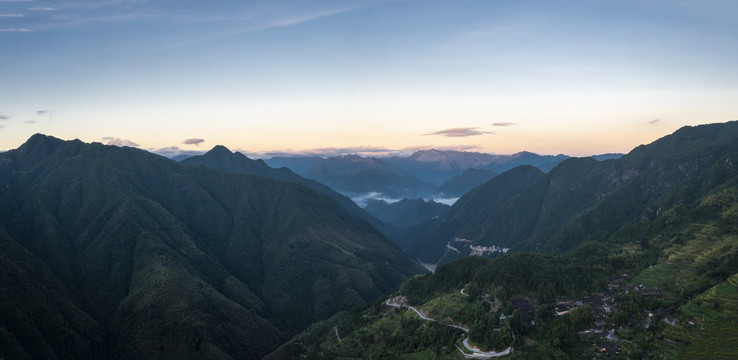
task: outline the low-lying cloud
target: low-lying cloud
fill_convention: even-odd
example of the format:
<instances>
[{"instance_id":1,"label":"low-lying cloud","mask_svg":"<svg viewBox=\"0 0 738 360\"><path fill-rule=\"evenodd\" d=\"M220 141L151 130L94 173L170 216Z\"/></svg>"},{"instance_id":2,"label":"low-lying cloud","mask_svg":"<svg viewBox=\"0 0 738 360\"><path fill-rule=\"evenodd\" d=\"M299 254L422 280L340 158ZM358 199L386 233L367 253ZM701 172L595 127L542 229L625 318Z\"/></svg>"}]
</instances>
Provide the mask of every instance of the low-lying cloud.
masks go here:
<instances>
[{"instance_id":1,"label":"low-lying cloud","mask_svg":"<svg viewBox=\"0 0 738 360\"><path fill-rule=\"evenodd\" d=\"M190 145L194 145L198 146L205 141L204 139L196 138L188 138L190 139L185 139L183 142L183 144Z\"/></svg>"},{"instance_id":2,"label":"low-lying cloud","mask_svg":"<svg viewBox=\"0 0 738 360\"><path fill-rule=\"evenodd\" d=\"M201 155L205 152L202 151L186 150L181 149L176 146L169 146L171 147L157 148L151 148L147 149L148 151L168 158L172 158L181 155L186 155L190 156Z\"/></svg>"},{"instance_id":3,"label":"low-lying cloud","mask_svg":"<svg viewBox=\"0 0 738 360\"><path fill-rule=\"evenodd\" d=\"M660 117L659 119L656 119L649 121L648 122L649 125L655 125L660 123L661 121Z\"/></svg>"},{"instance_id":4,"label":"low-lying cloud","mask_svg":"<svg viewBox=\"0 0 738 360\"><path fill-rule=\"evenodd\" d=\"M0 114L0 121L9 120L10 118L10 116L8 115Z\"/></svg>"},{"instance_id":5,"label":"low-lying cloud","mask_svg":"<svg viewBox=\"0 0 738 360\"><path fill-rule=\"evenodd\" d=\"M371 200L379 200L387 202L389 204L397 202L403 199L399 198L400 199L389 197L382 193L378 192L371 192L351 197L351 200L360 207L365 208Z\"/></svg>"},{"instance_id":6,"label":"low-lying cloud","mask_svg":"<svg viewBox=\"0 0 738 360\"><path fill-rule=\"evenodd\" d=\"M438 131L426 134L424 135L436 135L450 137L465 137L476 136L486 134L491 134L493 132L481 131L476 127L466 127L462 128L452 128Z\"/></svg>"},{"instance_id":7,"label":"low-lying cloud","mask_svg":"<svg viewBox=\"0 0 738 360\"><path fill-rule=\"evenodd\" d=\"M140 145L128 139L123 139L112 137L105 137L101 139L105 144L106 145L110 145L122 147L137 147Z\"/></svg>"},{"instance_id":8,"label":"low-lying cloud","mask_svg":"<svg viewBox=\"0 0 738 360\"><path fill-rule=\"evenodd\" d=\"M493 123L492 126L499 127L505 127L514 126L515 124L516 123L508 122L499 122L497 123Z\"/></svg>"}]
</instances>

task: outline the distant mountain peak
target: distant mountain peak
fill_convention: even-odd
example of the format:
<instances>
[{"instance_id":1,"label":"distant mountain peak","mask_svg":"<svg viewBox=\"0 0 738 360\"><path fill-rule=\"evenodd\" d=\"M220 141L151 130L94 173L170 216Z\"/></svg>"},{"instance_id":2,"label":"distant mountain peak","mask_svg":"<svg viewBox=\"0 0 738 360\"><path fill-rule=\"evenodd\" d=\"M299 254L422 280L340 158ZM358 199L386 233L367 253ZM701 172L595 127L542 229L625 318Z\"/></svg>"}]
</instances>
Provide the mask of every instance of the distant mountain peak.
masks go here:
<instances>
[{"instance_id":1,"label":"distant mountain peak","mask_svg":"<svg viewBox=\"0 0 738 360\"><path fill-rule=\"evenodd\" d=\"M55 147L59 145L64 143L64 141L55 137L39 133L36 133L29 138L20 148L27 148L25 149L41 147L46 147L50 146Z\"/></svg>"},{"instance_id":2,"label":"distant mountain peak","mask_svg":"<svg viewBox=\"0 0 738 360\"><path fill-rule=\"evenodd\" d=\"M18 159L28 160L29 159L41 159L53 153L58 148L63 145L65 141L52 136L37 133L32 136L23 144L17 149ZM79 140L75 141L79 143Z\"/></svg>"},{"instance_id":3,"label":"distant mountain peak","mask_svg":"<svg viewBox=\"0 0 738 360\"><path fill-rule=\"evenodd\" d=\"M184 165L206 165L223 172L244 173L248 173L263 177L265 173L271 170L262 160L253 160L241 153L237 152L233 152L223 145L217 145L203 155L195 156L182 160L180 163Z\"/></svg>"},{"instance_id":4,"label":"distant mountain peak","mask_svg":"<svg viewBox=\"0 0 738 360\"><path fill-rule=\"evenodd\" d=\"M359 159L363 159L362 157L355 154L342 154L344 155L339 155L338 158L352 160Z\"/></svg>"},{"instance_id":5,"label":"distant mountain peak","mask_svg":"<svg viewBox=\"0 0 738 360\"><path fill-rule=\"evenodd\" d=\"M225 152L232 153L226 146L222 145L217 145L213 147L209 152Z\"/></svg>"},{"instance_id":6,"label":"distant mountain peak","mask_svg":"<svg viewBox=\"0 0 738 360\"><path fill-rule=\"evenodd\" d=\"M204 154L206 156L225 156L232 157L237 154L239 154L240 153L235 153L226 147L222 145L216 145L209 151Z\"/></svg>"}]
</instances>

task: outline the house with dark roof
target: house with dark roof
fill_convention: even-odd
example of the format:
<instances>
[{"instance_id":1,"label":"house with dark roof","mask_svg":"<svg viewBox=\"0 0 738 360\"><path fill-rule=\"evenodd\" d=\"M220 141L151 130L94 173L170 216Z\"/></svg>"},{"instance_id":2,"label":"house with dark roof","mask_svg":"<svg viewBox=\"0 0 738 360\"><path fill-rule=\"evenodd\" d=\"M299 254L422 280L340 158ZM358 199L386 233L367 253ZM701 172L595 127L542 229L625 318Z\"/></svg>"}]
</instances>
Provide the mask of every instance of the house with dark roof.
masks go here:
<instances>
[{"instance_id":1,"label":"house with dark roof","mask_svg":"<svg viewBox=\"0 0 738 360\"><path fill-rule=\"evenodd\" d=\"M670 314L668 315L666 315L666 317L664 319L665 322L672 326L675 326L679 323L679 319Z\"/></svg>"},{"instance_id":2,"label":"house with dark roof","mask_svg":"<svg viewBox=\"0 0 738 360\"><path fill-rule=\"evenodd\" d=\"M615 356L619 354L621 350L622 349L618 346L614 344L604 343L595 343L596 351L600 353L605 353L609 355L610 356Z\"/></svg>"}]
</instances>

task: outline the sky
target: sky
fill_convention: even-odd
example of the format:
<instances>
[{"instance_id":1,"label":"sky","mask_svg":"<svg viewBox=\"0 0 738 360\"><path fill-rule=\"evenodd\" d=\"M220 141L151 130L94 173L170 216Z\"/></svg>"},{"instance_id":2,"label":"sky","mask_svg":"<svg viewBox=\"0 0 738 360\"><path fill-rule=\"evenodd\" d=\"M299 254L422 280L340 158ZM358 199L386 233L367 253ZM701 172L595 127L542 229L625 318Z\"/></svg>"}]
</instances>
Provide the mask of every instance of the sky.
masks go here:
<instances>
[{"instance_id":1,"label":"sky","mask_svg":"<svg viewBox=\"0 0 738 360\"><path fill-rule=\"evenodd\" d=\"M647 144L686 125L738 120L738 1L700 0L537 1L473 0L444 1L422 0L265 1L121 0L0 0L0 151L16 148L35 133L122 146L133 146L167 155L207 150L218 144L261 158L283 153L389 155L430 148L507 154L525 150L545 154L586 155L628 151L641 144Z\"/></svg>"}]
</instances>

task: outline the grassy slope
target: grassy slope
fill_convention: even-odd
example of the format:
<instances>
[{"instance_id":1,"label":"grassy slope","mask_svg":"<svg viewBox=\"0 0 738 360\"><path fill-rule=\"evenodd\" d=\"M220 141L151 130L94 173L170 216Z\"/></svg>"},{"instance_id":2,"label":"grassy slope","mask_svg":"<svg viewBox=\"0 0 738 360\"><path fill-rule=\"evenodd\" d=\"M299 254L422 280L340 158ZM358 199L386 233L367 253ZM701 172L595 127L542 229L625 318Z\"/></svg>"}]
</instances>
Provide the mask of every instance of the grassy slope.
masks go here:
<instances>
[{"instance_id":1,"label":"grassy slope","mask_svg":"<svg viewBox=\"0 0 738 360\"><path fill-rule=\"evenodd\" d=\"M673 351L667 353L670 357L688 359L702 358L721 359L738 359L738 309L738 274L713 287L696 297L681 309L682 323L663 332L666 337L683 342L673 346ZM692 319L696 325L693 326L687 323L686 319Z\"/></svg>"}]
</instances>

